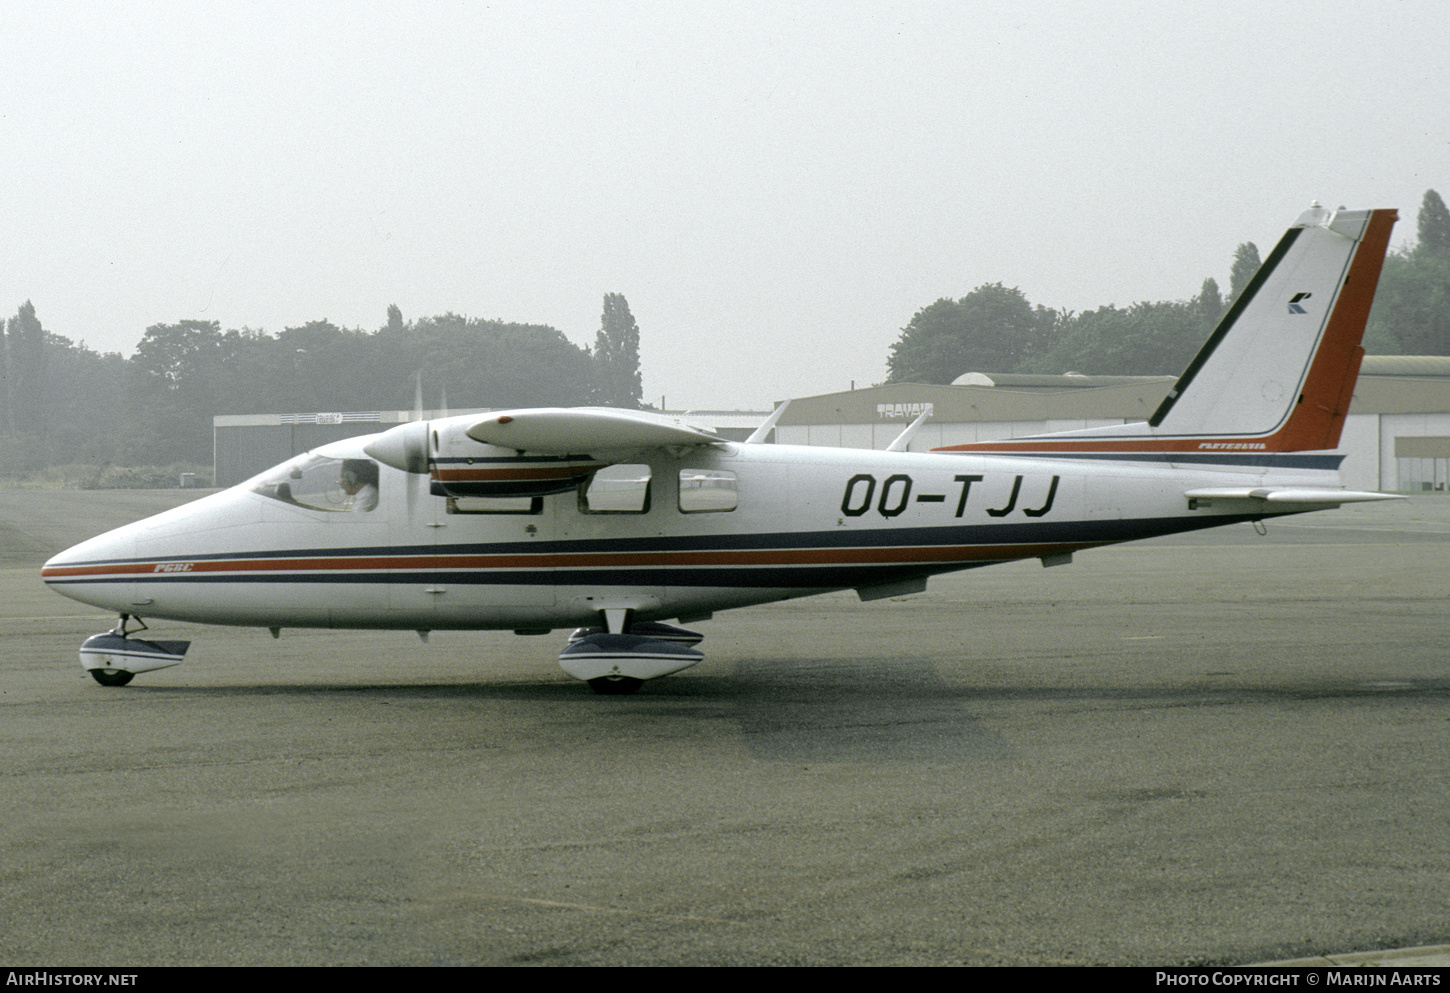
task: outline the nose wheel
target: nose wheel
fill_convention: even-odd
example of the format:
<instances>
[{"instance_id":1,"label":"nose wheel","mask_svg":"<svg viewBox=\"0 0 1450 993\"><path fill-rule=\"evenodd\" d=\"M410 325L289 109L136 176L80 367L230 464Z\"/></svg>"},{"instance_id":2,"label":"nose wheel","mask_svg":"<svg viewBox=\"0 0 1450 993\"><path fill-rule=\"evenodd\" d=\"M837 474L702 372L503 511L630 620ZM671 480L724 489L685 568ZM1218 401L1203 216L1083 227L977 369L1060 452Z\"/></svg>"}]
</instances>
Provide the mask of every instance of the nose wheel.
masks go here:
<instances>
[{"instance_id":1,"label":"nose wheel","mask_svg":"<svg viewBox=\"0 0 1450 993\"><path fill-rule=\"evenodd\" d=\"M569 675L586 682L598 695L628 695L637 692L645 681L673 673L698 663L704 654L694 647L703 637L698 632L661 622L631 622L627 614L620 618L610 618L606 612L606 626L576 629L560 656L560 665ZM617 626L624 630L610 630Z\"/></svg>"},{"instance_id":2,"label":"nose wheel","mask_svg":"<svg viewBox=\"0 0 1450 993\"><path fill-rule=\"evenodd\" d=\"M605 695L628 695L637 692L643 684L644 680L625 676L605 676L588 680L588 684L596 694Z\"/></svg>"},{"instance_id":3,"label":"nose wheel","mask_svg":"<svg viewBox=\"0 0 1450 993\"><path fill-rule=\"evenodd\" d=\"M130 636L146 628L143 621L123 614L113 630L93 635L84 642L80 650L80 663L100 685L119 688L130 683L135 674L176 665L182 661L190 643L186 641L151 641ZM134 621L140 626L129 631L128 623Z\"/></svg>"}]
</instances>

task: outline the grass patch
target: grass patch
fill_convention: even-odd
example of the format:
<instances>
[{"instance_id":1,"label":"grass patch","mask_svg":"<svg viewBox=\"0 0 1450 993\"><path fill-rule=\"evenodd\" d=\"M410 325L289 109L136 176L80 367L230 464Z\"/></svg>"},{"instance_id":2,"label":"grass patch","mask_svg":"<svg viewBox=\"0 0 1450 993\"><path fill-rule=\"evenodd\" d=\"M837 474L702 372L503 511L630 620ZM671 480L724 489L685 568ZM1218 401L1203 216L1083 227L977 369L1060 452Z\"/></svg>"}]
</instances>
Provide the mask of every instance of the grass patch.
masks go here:
<instances>
[{"instance_id":1,"label":"grass patch","mask_svg":"<svg viewBox=\"0 0 1450 993\"><path fill-rule=\"evenodd\" d=\"M190 488L210 488L213 484L213 468L209 465L175 463L164 466L125 466L76 463L53 466L31 473L0 478L0 486L10 488L59 489L176 489L182 487L183 474L192 474L186 485Z\"/></svg>"}]
</instances>

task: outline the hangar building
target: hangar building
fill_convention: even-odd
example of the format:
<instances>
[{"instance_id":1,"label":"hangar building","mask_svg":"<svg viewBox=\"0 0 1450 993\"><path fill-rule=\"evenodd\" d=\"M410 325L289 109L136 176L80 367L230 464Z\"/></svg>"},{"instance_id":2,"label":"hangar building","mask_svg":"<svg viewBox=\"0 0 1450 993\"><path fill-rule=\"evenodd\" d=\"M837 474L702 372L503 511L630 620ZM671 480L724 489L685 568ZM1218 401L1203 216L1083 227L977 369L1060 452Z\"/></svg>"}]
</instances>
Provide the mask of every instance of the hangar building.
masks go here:
<instances>
[{"instance_id":1,"label":"hangar building","mask_svg":"<svg viewBox=\"0 0 1450 993\"><path fill-rule=\"evenodd\" d=\"M934 413L911 442L911 450L1147 420L1177 377L1050 376L968 373L953 385L893 384L794 399L778 423L774 438L777 443L885 449L928 403ZM1392 491L1444 491L1450 483L1450 357L1368 356L1364 360L1340 445L1348 454L1343 466L1344 481L1349 488ZM215 486L231 486L297 454L334 440L381 431L414 418L412 410L224 416L214 418ZM727 440L743 441L768 415L761 411L669 411L715 428ZM489 408L423 412L426 417L487 412Z\"/></svg>"},{"instance_id":2,"label":"hangar building","mask_svg":"<svg viewBox=\"0 0 1450 993\"><path fill-rule=\"evenodd\" d=\"M914 450L1147 420L1177 377L1050 376L968 373L953 385L893 384L795 399L777 424L775 439L778 443L885 449L928 403L934 412L908 446ZM1369 356L1365 357L1340 445L1348 454L1341 470L1349 488L1391 491L1445 490L1450 480L1450 357Z\"/></svg>"}]
</instances>

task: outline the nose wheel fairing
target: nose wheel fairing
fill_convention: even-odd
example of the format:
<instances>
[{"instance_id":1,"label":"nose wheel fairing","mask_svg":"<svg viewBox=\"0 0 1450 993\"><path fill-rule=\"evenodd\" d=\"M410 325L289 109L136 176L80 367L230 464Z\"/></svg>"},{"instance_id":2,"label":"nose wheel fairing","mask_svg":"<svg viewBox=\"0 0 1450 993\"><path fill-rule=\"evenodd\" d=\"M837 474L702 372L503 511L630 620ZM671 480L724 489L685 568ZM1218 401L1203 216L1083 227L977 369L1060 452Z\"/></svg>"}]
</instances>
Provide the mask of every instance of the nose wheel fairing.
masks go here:
<instances>
[{"instance_id":1,"label":"nose wheel fairing","mask_svg":"<svg viewBox=\"0 0 1450 993\"><path fill-rule=\"evenodd\" d=\"M81 665L103 686L125 686L135 674L170 667L181 663L190 645L190 641L168 640L147 640L128 636L126 628L130 618L123 615L116 628L92 636L83 643L79 652Z\"/></svg>"}]
</instances>

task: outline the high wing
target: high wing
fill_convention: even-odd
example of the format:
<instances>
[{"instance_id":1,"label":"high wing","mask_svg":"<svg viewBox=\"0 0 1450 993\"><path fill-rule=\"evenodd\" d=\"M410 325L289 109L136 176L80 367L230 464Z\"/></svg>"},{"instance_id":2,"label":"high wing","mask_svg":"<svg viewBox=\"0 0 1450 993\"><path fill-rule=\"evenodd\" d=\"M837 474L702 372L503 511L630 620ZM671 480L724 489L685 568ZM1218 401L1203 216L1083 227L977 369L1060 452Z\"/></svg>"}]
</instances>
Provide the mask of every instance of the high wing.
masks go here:
<instances>
[{"instance_id":1,"label":"high wing","mask_svg":"<svg viewBox=\"0 0 1450 993\"><path fill-rule=\"evenodd\" d=\"M523 452L564 455L582 452L625 451L647 448L685 445L718 444L721 440L713 429L689 423L681 418L621 409L584 407L580 408L543 408L493 412L469 425L463 433L477 442Z\"/></svg>"},{"instance_id":2,"label":"high wing","mask_svg":"<svg viewBox=\"0 0 1450 993\"><path fill-rule=\"evenodd\" d=\"M641 450L706 446L722 444L713 430L678 418L641 411L593 407L518 409L408 423L386 431L366 445L367 454L385 464L412 474L431 474L433 495L460 497L542 496L568 490L608 465L624 461Z\"/></svg>"}]
</instances>

